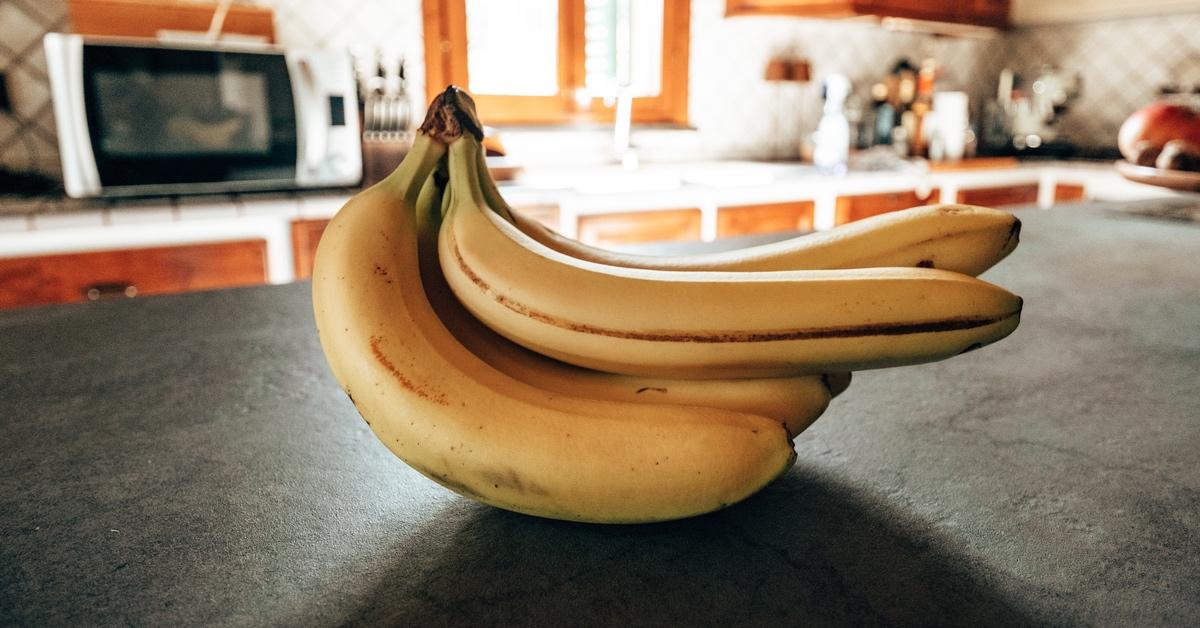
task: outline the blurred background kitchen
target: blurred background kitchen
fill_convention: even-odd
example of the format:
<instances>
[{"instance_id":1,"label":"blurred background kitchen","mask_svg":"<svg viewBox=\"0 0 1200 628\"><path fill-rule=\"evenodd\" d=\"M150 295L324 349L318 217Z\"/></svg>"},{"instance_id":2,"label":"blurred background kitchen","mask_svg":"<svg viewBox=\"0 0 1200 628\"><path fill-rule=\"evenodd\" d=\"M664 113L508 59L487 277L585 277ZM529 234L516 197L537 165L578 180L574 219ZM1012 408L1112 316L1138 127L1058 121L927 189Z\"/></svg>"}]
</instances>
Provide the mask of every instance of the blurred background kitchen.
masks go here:
<instances>
[{"instance_id":1,"label":"blurred background kitchen","mask_svg":"<svg viewBox=\"0 0 1200 628\"><path fill-rule=\"evenodd\" d=\"M489 162L509 201L559 231L596 245L637 249L663 240L739 247L936 201L1069 211L1071 201L1146 200L1146 212L1186 218L1196 180L1177 173L1120 171L1117 133L1129 115L1155 101L1193 103L1200 99L1200 2L1193 0L978 0L882 1L730 0L415 0L200 2L173 0L0 0L0 307L93 300L304 279L325 222L351 194L385 175L402 156L429 99L449 82L468 87L488 128ZM218 112L193 113L189 121L153 122L167 108L207 101L178 86L211 84ZM146 45L205 52L200 67L192 54L145 57ZM275 70L246 59L265 50L283 50ZM130 38L100 54L94 46L112 37ZM131 85L149 86L148 95L131 98Z\"/></svg>"}]
</instances>

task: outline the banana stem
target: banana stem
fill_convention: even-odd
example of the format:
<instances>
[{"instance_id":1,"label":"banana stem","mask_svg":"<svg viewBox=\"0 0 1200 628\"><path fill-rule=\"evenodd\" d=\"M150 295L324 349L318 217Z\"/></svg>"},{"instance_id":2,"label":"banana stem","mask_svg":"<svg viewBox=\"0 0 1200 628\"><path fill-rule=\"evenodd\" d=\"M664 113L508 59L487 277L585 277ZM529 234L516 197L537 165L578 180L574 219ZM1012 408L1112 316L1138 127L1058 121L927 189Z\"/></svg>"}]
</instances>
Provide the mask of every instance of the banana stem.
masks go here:
<instances>
[{"instance_id":1,"label":"banana stem","mask_svg":"<svg viewBox=\"0 0 1200 628\"><path fill-rule=\"evenodd\" d=\"M380 183L403 196L410 207L415 206L424 183L446 153L446 146L468 136L472 141L466 142L477 145L482 137L482 130L475 112L473 100L463 90L451 85L431 102L424 121L419 128L409 153L397 168Z\"/></svg>"},{"instance_id":2,"label":"banana stem","mask_svg":"<svg viewBox=\"0 0 1200 628\"><path fill-rule=\"evenodd\" d=\"M479 206L485 206L480 185L480 179L477 167L477 156L481 147L480 142L471 136L463 135L450 143L448 156L450 181L449 187L454 203L465 202L472 202Z\"/></svg>"},{"instance_id":3,"label":"banana stem","mask_svg":"<svg viewBox=\"0 0 1200 628\"><path fill-rule=\"evenodd\" d=\"M418 184L428 179L446 153L447 148L445 144L422 132L418 131L408 155L395 170L378 184L387 187L403 198L409 207L415 207L422 187Z\"/></svg>"}]
</instances>

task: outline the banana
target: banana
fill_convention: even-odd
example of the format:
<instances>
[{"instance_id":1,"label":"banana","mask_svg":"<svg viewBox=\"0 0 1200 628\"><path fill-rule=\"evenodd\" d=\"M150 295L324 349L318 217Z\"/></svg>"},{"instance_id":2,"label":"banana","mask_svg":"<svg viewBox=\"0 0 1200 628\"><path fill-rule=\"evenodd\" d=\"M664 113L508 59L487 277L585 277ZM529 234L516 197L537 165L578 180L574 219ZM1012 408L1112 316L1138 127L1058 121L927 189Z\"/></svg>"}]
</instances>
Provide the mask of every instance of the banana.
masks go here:
<instances>
[{"instance_id":1,"label":"banana","mask_svg":"<svg viewBox=\"0 0 1200 628\"><path fill-rule=\"evenodd\" d=\"M834 228L773 243L718 253L667 257L625 253L594 247L564 236L511 208L503 198L489 174L481 151L478 166L482 193L486 204L530 237L546 247L575 258L612 266L665 270L758 271L839 269L885 267L910 267L939 268L977 277L1010 254L1018 245L1021 222L1009 212L983 207L958 204L929 205L878 215Z\"/></svg>"},{"instance_id":2,"label":"banana","mask_svg":"<svg viewBox=\"0 0 1200 628\"><path fill-rule=\"evenodd\" d=\"M887 268L758 272L674 271L620 268L572 258L538 243L486 206L479 179L477 141L464 135L449 144L450 201L439 237L440 262L449 285L466 309L498 333L532 350L578 366L631 375L708 379L746 377L774 377L887 367L939 360L999 340L1016 329L1022 301L1004 289L958 273L926 268Z\"/></svg>"},{"instance_id":3,"label":"banana","mask_svg":"<svg viewBox=\"0 0 1200 628\"><path fill-rule=\"evenodd\" d=\"M795 456L787 430L775 419L723 409L593 400L539 389L505 375L466 349L438 318L423 287L419 267L416 214L437 205L436 193L418 194L445 151L445 143L472 126L453 105L456 92L449 90L435 101L403 164L384 181L354 196L333 218L316 252L312 289L314 311L321 344L333 374L381 442L414 469L453 491L501 508L547 517L596 522L632 522L674 519L719 509L753 494L791 466Z\"/></svg>"},{"instance_id":4,"label":"banana","mask_svg":"<svg viewBox=\"0 0 1200 628\"><path fill-rule=\"evenodd\" d=\"M521 347L487 328L464 309L447 285L437 254L437 240L440 223L440 207L432 206L433 211L419 211L417 217L418 247L423 285L435 312L453 335L481 359L509 376L544 390L594 399L641 403L689 405L735 410L774 418L782 423L793 438L813 423L825 410L833 397L845 390L850 380L850 373L815 376L706 380L627 376L578 367L555 360ZM421 194L433 193L431 189L424 189ZM432 178L425 186L432 188Z\"/></svg>"}]
</instances>

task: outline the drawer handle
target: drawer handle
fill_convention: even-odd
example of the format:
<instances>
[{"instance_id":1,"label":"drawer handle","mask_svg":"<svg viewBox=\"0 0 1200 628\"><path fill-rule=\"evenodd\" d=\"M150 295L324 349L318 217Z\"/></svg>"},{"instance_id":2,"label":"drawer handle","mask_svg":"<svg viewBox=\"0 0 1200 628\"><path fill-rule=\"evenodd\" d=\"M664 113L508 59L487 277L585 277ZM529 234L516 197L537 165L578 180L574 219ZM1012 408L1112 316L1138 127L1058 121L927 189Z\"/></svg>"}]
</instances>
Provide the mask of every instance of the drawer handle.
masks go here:
<instances>
[{"instance_id":1,"label":"drawer handle","mask_svg":"<svg viewBox=\"0 0 1200 628\"><path fill-rule=\"evenodd\" d=\"M128 282L101 282L85 287L83 291L84 296L90 301L110 300L124 298L134 298L138 293L138 289L135 284Z\"/></svg>"}]
</instances>

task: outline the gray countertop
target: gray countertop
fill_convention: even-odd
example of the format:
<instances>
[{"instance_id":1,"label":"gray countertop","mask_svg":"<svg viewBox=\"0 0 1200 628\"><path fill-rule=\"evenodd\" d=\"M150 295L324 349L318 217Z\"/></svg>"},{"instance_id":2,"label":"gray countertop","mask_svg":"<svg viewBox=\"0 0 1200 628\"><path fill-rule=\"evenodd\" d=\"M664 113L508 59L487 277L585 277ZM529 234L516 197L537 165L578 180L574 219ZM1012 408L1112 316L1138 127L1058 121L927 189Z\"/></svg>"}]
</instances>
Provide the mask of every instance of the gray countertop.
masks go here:
<instances>
[{"instance_id":1,"label":"gray countertop","mask_svg":"<svg viewBox=\"0 0 1200 628\"><path fill-rule=\"evenodd\" d=\"M1200 615L1200 227L1126 216L1095 206L1021 212L1023 243L1012 257L985 276L1025 297L1024 321L1010 339L938 364L856 374L851 387L797 443L798 463L784 477L744 503L701 518L658 525L607 527L542 520L482 506L443 490L407 467L379 444L330 376L316 340L307 283L0 313L0 625L267 625L389 624L394 625L542 625L1053 624L1196 625Z\"/></svg>"}]
</instances>

